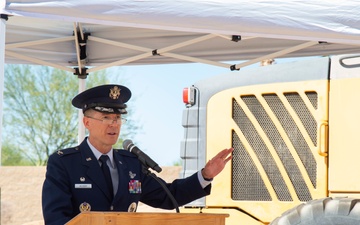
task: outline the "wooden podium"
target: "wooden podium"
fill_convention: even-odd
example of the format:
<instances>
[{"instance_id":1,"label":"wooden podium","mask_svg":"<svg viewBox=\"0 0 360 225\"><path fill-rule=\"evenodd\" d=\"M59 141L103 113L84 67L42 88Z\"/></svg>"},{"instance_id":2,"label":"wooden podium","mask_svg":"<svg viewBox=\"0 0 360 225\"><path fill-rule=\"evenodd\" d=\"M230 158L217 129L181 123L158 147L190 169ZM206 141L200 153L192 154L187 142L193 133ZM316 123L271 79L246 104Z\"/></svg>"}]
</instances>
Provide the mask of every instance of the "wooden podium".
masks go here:
<instances>
[{"instance_id":1,"label":"wooden podium","mask_svg":"<svg viewBox=\"0 0 360 225\"><path fill-rule=\"evenodd\" d=\"M225 218L230 216L227 214L191 213L150 213L118 212L83 212L78 215L68 222L66 225L133 225L200 225L225 225Z\"/></svg>"}]
</instances>

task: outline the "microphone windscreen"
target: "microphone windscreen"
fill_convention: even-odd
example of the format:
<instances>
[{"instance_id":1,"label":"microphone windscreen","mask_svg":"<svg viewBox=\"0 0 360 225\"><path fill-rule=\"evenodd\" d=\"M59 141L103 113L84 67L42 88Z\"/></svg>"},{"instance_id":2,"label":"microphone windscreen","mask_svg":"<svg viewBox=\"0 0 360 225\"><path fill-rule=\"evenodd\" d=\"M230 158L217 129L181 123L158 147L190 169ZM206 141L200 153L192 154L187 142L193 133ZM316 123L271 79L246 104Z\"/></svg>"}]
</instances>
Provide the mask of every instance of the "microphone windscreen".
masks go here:
<instances>
[{"instance_id":1,"label":"microphone windscreen","mask_svg":"<svg viewBox=\"0 0 360 225\"><path fill-rule=\"evenodd\" d=\"M123 141L123 148L128 151L129 151L130 144L131 146L133 143L131 140L127 139Z\"/></svg>"}]
</instances>

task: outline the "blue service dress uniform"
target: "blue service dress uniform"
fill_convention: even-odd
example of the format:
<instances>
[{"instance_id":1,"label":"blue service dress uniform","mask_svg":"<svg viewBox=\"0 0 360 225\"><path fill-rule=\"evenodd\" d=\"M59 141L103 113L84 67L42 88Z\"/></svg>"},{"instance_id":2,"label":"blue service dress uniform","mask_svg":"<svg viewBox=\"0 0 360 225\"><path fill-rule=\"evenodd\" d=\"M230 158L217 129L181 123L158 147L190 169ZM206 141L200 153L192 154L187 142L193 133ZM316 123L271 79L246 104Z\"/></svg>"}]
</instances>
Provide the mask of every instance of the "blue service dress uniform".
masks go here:
<instances>
[{"instance_id":1,"label":"blue service dress uniform","mask_svg":"<svg viewBox=\"0 0 360 225\"><path fill-rule=\"evenodd\" d=\"M88 145L86 139L79 146L72 148L57 151L49 157L46 174L46 178L43 185L42 196L42 201L44 220L46 225L63 225L77 215L81 210L102 211L128 211L129 206L133 203L142 202L153 207L167 209L174 209L173 204L160 184L153 178L143 173L141 164L135 155L125 150L113 150L114 160L118 171L119 181L117 193L113 198L106 185L106 182L98 162ZM203 189L200 184L196 173L193 175L184 179L177 179L167 185L167 186L180 206L197 199L210 194L211 184Z\"/></svg>"}]
</instances>

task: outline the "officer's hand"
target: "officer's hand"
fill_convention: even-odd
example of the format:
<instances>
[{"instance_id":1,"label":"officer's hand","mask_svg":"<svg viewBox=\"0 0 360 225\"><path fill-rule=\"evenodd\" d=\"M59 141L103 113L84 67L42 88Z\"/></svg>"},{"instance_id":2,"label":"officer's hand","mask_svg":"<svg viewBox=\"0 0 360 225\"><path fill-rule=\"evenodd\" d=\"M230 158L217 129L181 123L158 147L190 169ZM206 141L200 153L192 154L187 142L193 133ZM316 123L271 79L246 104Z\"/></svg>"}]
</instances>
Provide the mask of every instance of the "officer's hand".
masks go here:
<instances>
[{"instance_id":1,"label":"officer's hand","mask_svg":"<svg viewBox=\"0 0 360 225\"><path fill-rule=\"evenodd\" d=\"M224 168L227 162L232 159L232 157L231 153L233 152L233 148L228 148L230 149L225 149L220 152L214 157L210 160L209 160L202 171L202 176L206 179L212 179L220 173Z\"/></svg>"}]
</instances>

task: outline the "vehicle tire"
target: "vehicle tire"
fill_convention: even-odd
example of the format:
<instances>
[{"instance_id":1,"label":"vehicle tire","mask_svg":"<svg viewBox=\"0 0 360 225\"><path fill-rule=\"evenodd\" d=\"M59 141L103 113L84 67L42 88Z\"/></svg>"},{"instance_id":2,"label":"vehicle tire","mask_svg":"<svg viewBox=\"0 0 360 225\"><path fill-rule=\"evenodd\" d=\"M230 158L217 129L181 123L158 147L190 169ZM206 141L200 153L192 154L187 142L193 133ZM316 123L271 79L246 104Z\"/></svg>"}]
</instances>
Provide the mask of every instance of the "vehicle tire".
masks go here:
<instances>
[{"instance_id":1,"label":"vehicle tire","mask_svg":"<svg viewBox=\"0 0 360 225\"><path fill-rule=\"evenodd\" d=\"M313 200L295 207L285 212L279 217L269 224L271 225L360 225L360 199L346 198L334 198L328 197L328 198Z\"/></svg>"}]
</instances>

